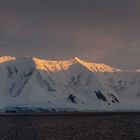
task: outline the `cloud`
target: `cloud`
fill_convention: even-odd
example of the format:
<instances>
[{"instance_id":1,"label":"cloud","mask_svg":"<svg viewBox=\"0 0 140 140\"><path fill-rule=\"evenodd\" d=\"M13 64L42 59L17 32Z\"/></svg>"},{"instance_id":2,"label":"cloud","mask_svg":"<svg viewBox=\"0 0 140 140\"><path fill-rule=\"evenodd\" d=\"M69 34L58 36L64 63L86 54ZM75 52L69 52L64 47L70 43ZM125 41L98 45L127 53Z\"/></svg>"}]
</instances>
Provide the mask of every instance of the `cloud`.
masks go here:
<instances>
[{"instance_id":1,"label":"cloud","mask_svg":"<svg viewBox=\"0 0 140 140\"><path fill-rule=\"evenodd\" d=\"M0 29L0 55L28 56L34 56L42 58L55 59L64 59L75 56L78 56L84 59L99 62L107 63L107 64L128 69L131 69L139 67L140 51L140 44L139 40L140 36L140 2L137 0L116 0L105 0L107 1L99 0L76 0L72 1L66 0L43 0L39 2L36 0L26 0L22 1L16 0L4 0L0 2L0 22L1 20Z\"/></svg>"}]
</instances>

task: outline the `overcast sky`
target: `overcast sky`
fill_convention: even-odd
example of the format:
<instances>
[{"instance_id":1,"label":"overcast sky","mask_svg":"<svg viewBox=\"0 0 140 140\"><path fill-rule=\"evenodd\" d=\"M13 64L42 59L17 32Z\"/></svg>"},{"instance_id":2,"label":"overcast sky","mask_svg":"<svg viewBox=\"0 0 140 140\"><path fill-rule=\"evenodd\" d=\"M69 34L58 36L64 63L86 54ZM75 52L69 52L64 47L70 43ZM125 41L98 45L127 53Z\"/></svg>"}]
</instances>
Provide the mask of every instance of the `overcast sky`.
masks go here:
<instances>
[{"instance_id":1,"label":"overcast sky","mask_svg":"<svg viewBox=\"0 0 140 140\"><path fill-rule=\"evenodd\" d=\"M108 64L117 67L127 69L133 69L140 68L140 0L0 0L0 55L23 56L31 56L48 59L59 59L57 60L66 59L72 57L77 56L83 59L92 61L93 62L99 62Z\"/></svg>"}]
</instances>

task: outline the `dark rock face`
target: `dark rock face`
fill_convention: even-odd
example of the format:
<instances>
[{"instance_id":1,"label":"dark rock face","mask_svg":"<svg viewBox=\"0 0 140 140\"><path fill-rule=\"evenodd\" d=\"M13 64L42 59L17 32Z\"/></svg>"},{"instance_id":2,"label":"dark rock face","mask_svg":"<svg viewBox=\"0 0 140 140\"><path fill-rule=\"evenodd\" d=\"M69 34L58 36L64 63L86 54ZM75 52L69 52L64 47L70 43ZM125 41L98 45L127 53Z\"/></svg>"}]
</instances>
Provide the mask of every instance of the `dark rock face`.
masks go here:
<instances>
[{"instance_id":1,"label":"dark rock face","mask_svg":"<svg viewBox=\"0 0 140 140\"><path fill-rule=\"evenodd\" d=\"M99 100L104 100L102 101L107 102L107 100L105 96L100 92L102 91L95 91L95 93L97 97Z\"/></svg>"},{"instance_id":2,"label":"dark rock face","mask_svg":"<svg viewBox=\"0 0 140 140\"><path fill-rule=\"evenodd\" d=\"M22 91L28 82L34 71L34 69L28 69L30 70L26 73L21 73L18 79L18 76L16 77L17 79L16 81L12 82L11 87L9 90L9 92L13 97L17 97ZM20 85L19 83L20 81Z\"/></svg>"},{"instance_id":3,"label":"dark rock face","mask_svg":"<svg viewBox=\"0 0 140 140\"><path fill-rule=\"evenodd\" d=\"M77 99L76 96L75 96L71 94L70 94L68 98L68 100L69 100L73 103L77 104L77 100L76 102Z\"/></svg>"},{"instance_id":4,"label":"dark rock face","mask_svg":"<svg viewBox=\"0 0 140 140\"><path fill-rule=\"evenodd\" d=\"M8 78L12 78L12 77L16 76L16 75L18 72L18 70L15 65L13 66L9 67L11 66L7 66L7 71L8 73L7 74Z\"/></svg>"},{"instance_id":5,"label":"dark rock face","mask_svg":"<svg viewBox=\"0 0 140 140\"><path fill-rule=\"evenodd\" d=\"M106 97L103 95L101 91L95 91L95 93L98 99L103 101L107 103L108 102ZM117 96L116 98L112 93L110 94L108 93L109 98L110 98L112 103L120 103L118 99L117 100ZM110 103L107 104L110 105Z\"/></svg>"},{"instance_id":6,"label":"dark rock face","mask_svg":"<svg viewBox=\"0 0 140 140\"><path fill-rule=\"evenodd\" d=\"M47 88L47 91L52 91L53 92L57 91L55 88L56 83L55 82L49 75L46 80L44 79L40 73L41 72L37 72L37 81L39 84L39 85Z\"/></svg>"},{"instance_id":7,"label":"dark rock face","mask_svg":"<svg viewBox=\"0 0 140 140\"><path fill-rule=\"evenodd\" d=\"M112 101L113 103L118 102L116 103L120 103L118 99L112 94L111 93Z\"/></svg>"},{"instance_id":8,"label":"dark rock face","mask_svg":"<svg viewBox=\"0 0 140 140\"><path fill-rule=\"evenodd\" d=\"M70 80L70 82L72 85L77 87L80 86L82 77L82 74L80 74L76 76L72 76Z\"/></svg>"}]
</instances>

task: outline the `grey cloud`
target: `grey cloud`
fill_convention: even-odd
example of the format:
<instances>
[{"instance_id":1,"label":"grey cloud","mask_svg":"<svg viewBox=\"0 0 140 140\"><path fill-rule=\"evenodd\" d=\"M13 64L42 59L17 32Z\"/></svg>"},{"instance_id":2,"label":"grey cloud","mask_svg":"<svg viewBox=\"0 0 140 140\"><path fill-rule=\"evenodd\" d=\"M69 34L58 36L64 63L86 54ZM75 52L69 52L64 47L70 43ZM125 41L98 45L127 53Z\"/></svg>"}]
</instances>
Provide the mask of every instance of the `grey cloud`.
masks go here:
<instances>
[{"instance_id":1,"label":"grey cloud","mask_svg":"<svg viewBox=\"0 0 140 140\"><path fill-rule=\"evenodd\" d=\"M107 63L107 64L128 69L132 69L140 67L139 58L140 60L140 44L139 40L140 36L140 1L138 0L23 0L0 0L0 55L27 56L33 56L42 58L55 59L64 59L75 56L78 56L84 59L99 62Z\"/></svg>"}]
</instances>

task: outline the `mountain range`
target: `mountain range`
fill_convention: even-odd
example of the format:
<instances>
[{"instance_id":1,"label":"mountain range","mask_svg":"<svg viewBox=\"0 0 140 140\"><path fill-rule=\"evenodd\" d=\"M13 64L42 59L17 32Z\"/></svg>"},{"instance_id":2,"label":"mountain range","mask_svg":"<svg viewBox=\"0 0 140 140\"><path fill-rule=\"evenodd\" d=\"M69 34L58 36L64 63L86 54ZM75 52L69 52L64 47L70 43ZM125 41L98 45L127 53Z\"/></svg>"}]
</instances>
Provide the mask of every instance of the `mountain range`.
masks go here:
<instances>
[{"instance_id":1,"label":"mountain range","mask_svg":"<svg viewBox=\"0 0 140 140\"><path fill-rule=\"evenodd\" d=\"M23 57L19 58L7 56L2 56L4 57L0 57L0 108L1 112L19 112L30 111L34 112L49 111L140 111L140 70L131 71L123 70L111 67L104 64L100 64L88 62L86 62L76 57L67 60L61 61L56 61L44 60L36 58L31 58Z\"/></svg>"}]
</instances>

